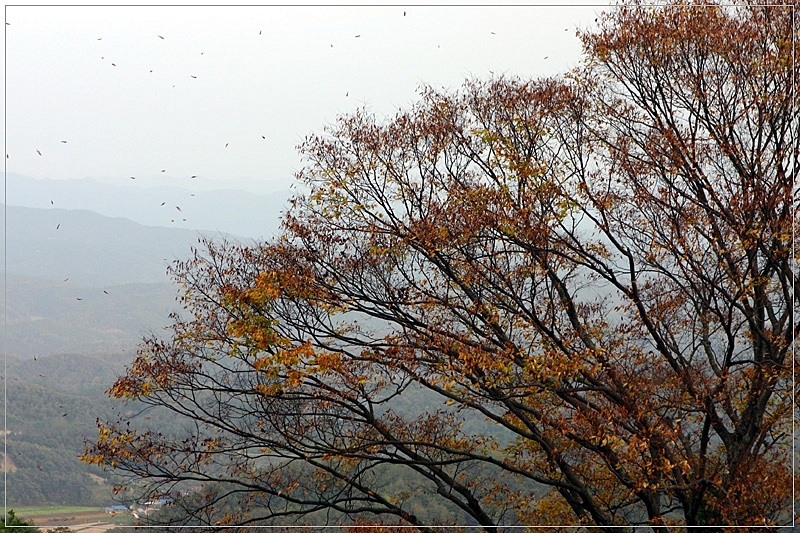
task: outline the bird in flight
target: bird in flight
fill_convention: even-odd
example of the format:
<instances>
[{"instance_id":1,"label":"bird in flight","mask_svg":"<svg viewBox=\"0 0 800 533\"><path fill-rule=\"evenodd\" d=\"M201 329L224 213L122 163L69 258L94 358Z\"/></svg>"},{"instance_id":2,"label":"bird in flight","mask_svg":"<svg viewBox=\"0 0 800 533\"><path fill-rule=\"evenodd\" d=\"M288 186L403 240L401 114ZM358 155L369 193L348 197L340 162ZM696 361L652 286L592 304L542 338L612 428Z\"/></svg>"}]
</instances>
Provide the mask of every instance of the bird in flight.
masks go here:
<instances>
[{"instance_id":1,"label":"bird in flight","mask_svg":"<svg viewBox=\"0 0 800 533\"><path fill-rule=\"evenodd\" d=\"M163 40L165 38L163 36L159 35L158 36L159 38Z\"/></svg>"},{"instance_id":2,"label":"bird in flight","mask_svg":"<svg viewBox=\"0 0 800 533\"><path fill-rule=\"evenodd\" d=\"M189 178L192 179L198 178L197 177L197 175L193 175Z\"/></svg>"},{"instance_id":3,"label":"bird in flight","mask_svg":"<svg viewBox=\"0 0 800 533\"><path fill-rule=\"evenodd\" d=\"M40 150L36 149L36 151L38 154L38 155L42 156L42 154Z\"/></svg>"},{"instance_id":4,"label":"bird in flight","mask_svg":"<svg viewBox=\"0 0 800 533\"><path fill-rule=\"evenodd\" d=\"M60 223L59 223L56 228L57 231L60 227Z\"/></svg>"}]
</instances>

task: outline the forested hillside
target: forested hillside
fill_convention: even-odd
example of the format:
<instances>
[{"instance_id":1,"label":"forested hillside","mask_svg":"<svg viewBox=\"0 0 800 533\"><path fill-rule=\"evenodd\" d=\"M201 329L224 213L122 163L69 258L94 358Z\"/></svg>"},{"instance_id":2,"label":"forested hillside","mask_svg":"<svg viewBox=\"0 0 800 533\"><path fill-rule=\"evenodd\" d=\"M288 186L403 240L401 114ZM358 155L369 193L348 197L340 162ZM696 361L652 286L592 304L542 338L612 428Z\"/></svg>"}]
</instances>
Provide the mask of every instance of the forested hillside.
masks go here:
<instances>
[{"instance_id":1,"label":"forested hillside","mask_svg":"<svg viewBox=\"0 0 800 533\"><path fill-rule=\"evenodd\" d=\"M103 483L103 473L80 463L78 457L82 449L84 436L93 434L96 417L111 414L111 405L99 392L67 393L48 386L26 382L10 373L5 378L7 382L7 416L6 425L8 506L37 505L101 505L111 500L110 490ZM82 369L87 382L94 381L92 361L78 356L73 356L75 367ZM74 376L69 387L80 388L78 376Z\"/></svg>"},{"instance_id":2,"label":"forested hillside","mask_svg":"<svg viewBox=\"0 0 800 533\"><path fill-rule=\"evenodd\" d=\"M140 339L167 324L169 314L182 308L175 298L178 290L167 277L166 268L173 259L186 256L199 236L196 231L148 227L120 218L108 218L93 212L58 209L35 209L7 206L6 274L0 277L0 289L5 297L5 326L4 330L6 405L0 402L6 413L7 473L8 505L106 505L114 502L105 472L78 461L86 438L93 439L97 432L96 419L115 415L114 408L124 408L130 417L138 407L113 402L104 394L133 359ZM160 427L169 427L169 420L149 412L148 421Z\"/></svg>"}]
</instances>

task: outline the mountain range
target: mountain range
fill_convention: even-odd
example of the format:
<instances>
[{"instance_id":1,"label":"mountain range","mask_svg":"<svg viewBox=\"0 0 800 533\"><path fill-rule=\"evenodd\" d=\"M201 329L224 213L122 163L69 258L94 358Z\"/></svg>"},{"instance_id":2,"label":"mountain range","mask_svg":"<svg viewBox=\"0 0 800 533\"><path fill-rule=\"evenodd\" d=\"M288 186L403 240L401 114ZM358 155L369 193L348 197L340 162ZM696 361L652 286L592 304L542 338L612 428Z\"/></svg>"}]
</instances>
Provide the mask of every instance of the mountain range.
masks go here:
<instances>
[{"instance_id":1,"label":"mountain range","mask_svg":"<svg viewBox=\"0 0 800 533\"><path fill-rule=\"evenodd\" d=\"M133 180L110 183L89 178L79 179L37 179L9 172L5 177L7 205L45 209L87 210L112 218L122 217L142 225L194 230L223 232L247 238L265 238L277 233L282 212L287 208L291 192L288 188L258 194L245 190L221 187L222 182L215 182L217 188L187 177L185 186L161 185L148 181L148 187Z\"/></svg>"},{"instance_id":2,"label":"mountain range","mask_svg":"<svg viewBox=\"0 0 800 533\"><path fill-rule=\"evenodd\" d=\"M5 298L5 353L25 358L63 353L130 353L143 334L165 324L169 313L177 308L176 289L167 276L167 266L177 259L187 258L201 237L224 238L247 242L278 234L281 213L290 195L288 190L266 195L231 189L207 190L160 186L145 187L100 182L92 179L72 180L36 179L16 174L6 175L6 204L1 225L5 238L2 253L4 275L0 282Z\"/></svg>"},{"instance_id":3,"label":"mountain range","mask_svg":"<svg viewBox=\"0 0 800 533\"><path fill-rule=\"evenodd\" d=\"M176 307L175 289L165 274L168 260L185 255L198 236L195 231L144 226L120 217L111 218L90 211L3 205L3 273L0 283L4 298L2 347L4 359L3 396L5 454L2 463L6 480L2 493L9 505L103 505L111 500L111 491L103 472L78 462L84 440L96 432L94 419L110 412L111 403L104 393L133 358L138 341L147 330L155 330L168 322L168 313Z\"/></svg>"}]
</instances>

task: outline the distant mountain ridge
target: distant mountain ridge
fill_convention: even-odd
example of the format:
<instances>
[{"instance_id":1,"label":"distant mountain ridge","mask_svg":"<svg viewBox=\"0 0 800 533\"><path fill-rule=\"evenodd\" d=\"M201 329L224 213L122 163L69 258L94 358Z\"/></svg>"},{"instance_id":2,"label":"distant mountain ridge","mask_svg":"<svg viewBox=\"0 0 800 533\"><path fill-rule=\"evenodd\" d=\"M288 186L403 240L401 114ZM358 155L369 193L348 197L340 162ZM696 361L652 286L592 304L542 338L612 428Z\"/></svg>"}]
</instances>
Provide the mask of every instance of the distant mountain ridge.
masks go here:
<instances>
[{"instance_id":1,"label":"distant mountain ridge","mask_svg":"<svg viewBox=\"0 0 800 533\"><path fill-rule=\"evenodd\" d=\"M163 185L145 187L134 184L111 184L88 178L80 179L37 179L9 172L6 176L6 201L8 205L46 209L55 208L92 211L108 217L122 217L143 225L207 231L219 231L250 238L265 238L277 233L282 213L287 207L291 193L288 189L266 194L259 194L237 189L207 189L191 186L197 183L189 179L186 187Z\"/></svg>"},{"instance_id":2,"label":"distant mountain ridge","mask_svg":"<svg viewBox=\"0 0 800 533\"><path fill-rule=\"evenodd\" d=\"M8 272L26 276L56 281L68 279L74 284L97 287L135 282L148 283L167 281L165 267L175 259L186 257L201 234L195 230L145 226L121 217L111 218L90 211L59 209L37 209L5 205L5 220L0 222L0 227L6 224L6 267ZM209 236L220 235L208 231Z\"/></svg>"},{"instance_id":3,"label":"distant mountain ridge","mask_svg":"<svg viewBox=\"0 0 800 533\"><path fill-rule=\"evenodd\" d=\"M174 260L188 257L202 234L193 230L144 226L123 218L110 218L89 211L58 209L34 209L0 204L5 210L6 217L0 224L7 224L4 264L7 270L0 281L5 297L5 347L8 353L27 357L66 353L131 352L144 332L168 324L168 313L181 307L174 300L178 290L167 276L167 268ZM220 238L223 234L209 232L206 236Z\"/></svg>"}]
</instances>

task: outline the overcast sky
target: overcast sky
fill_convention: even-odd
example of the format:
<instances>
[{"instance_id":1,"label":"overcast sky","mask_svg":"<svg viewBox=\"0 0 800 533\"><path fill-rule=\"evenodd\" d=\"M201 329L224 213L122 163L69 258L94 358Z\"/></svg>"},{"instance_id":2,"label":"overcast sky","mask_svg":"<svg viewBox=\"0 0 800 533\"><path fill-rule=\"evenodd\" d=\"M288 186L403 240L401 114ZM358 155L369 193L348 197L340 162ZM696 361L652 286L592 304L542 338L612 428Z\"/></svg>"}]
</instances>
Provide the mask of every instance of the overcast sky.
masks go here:
<instances>
[{"instance_id":1,"label":"overcast sky","mask_svg":"<svg viewBox=\"0 0 800 533\"><path fill-rule=\"evenodd\" d=\"M602 6L438 7L416 6L328 7L200 7L108 6L104 7L6 6L6 170L38 178L91 178L120 183L135 177L137 184L184 184L194 174L193 187L226 182L261 192L287 188L300 164L295 147L307 133L319 132L325 124L363 104L380 115L389 115L414 101L420 84L457 88L466 77L486 77L493 73L530 77L556 75L575 66L581 57L576 29L590 27Z\"/></svg>"}]
</instances>

